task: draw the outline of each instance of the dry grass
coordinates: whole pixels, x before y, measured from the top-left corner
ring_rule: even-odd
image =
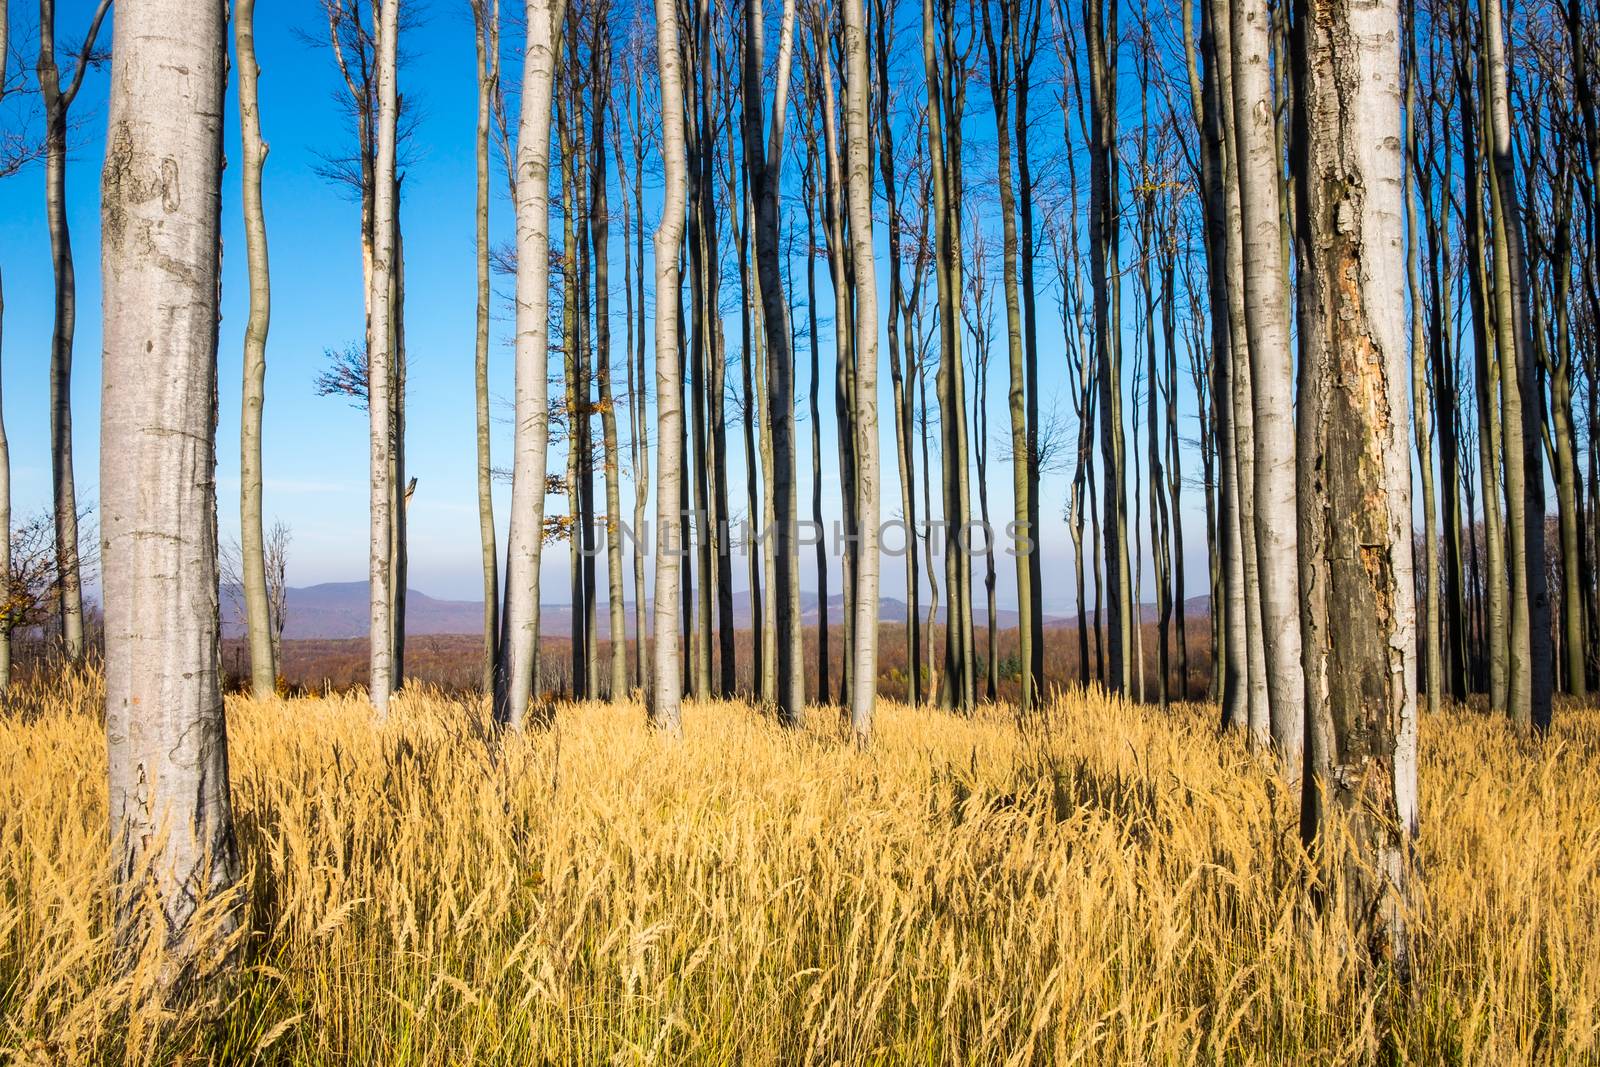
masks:
[[[252,900],[237,971],[204,1002],[162,1014],[139,1006],[138,979],[111,968],[102,740],[92,679],[20,694],[0,722],[0,1062],[559,1063],[1361,1063],[1389,1057],[1412,1063],[1568,1063],[1600,1060],[1600,712],[1566,711],[1543,749],[1525,750],[1497,723],[1463,712],[1425,723],[1422,958],[1410,990],[1362,977],[1348,932],[1308,911],[1294,800],[1246,756],[1215,741],[1207,708],[1161,714],[1100,699],[1068,699],[1054,710],[1048,730],[1025,734],[998,714],[963,721],[886,705],[875,750],[859,755],[824,723],[790,736],[736,704],[688,708],[686,741],[674,748],[646,730],[636,706],[563,709],[556,730],[510,740],[496,756],[479,738],[481,710],[431,693],[407,693],[381,730],[353,698],[229,704],[235,807]]]

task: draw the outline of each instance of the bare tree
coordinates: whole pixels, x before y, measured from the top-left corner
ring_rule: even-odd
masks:
[[[377,122],[373,180],[373,249],[369,304],[371,311],[368,350],[368,408],[370,423],[370,667],[369,696],[379,718],[385,717],[395,680],[394,533],[397,510],[393,494],[394,418],[391,395],[396,344],[396,305],[394,281],[397,263],[395,166],[398,111],[397,70],[398,0],[379,0],[376,33]]]
[[[674,0],[655,0],[662,123],[662,154],[666,185],[655,241],[656,314],[655,339],[657,406],[658,471],[654,627],[654,679],[649,695],[650,720],[671,738],[681,736],[682,665],[678,616],[680,554],[684,551],[680,505],[683,428],[682,385],[679,340],[680,255],[684,234],[684,213],[687,200],[687,162],[683,117],[684,93],[677,13]]]
[[[1231,53],[1236,173],[1241,209],[1245,328],[1250,361],[1251,437],[1254,445],[1252,507],[1261,642],[1265,660],[1270,731],[1274,748],[1291,780],[1298,777],[1303,743],[1304,693],[1299,622],[1300,591],[1297,570],[1294,393],[1289,320],[1282,255],[1283,237],[1279,200],[1280,163],[1273,103],[1270,18],[1265,0],[1231,0]]]
[[[515,730],[523,727],[536,681],[539,616],[539,568],[543,539],[548,447],[549,180],[552,97],[565,0],[528,0],[521,113],[516,151],[516,227],[517,231],[515,409],[511,513],[507,544],[505,601],[495,681],[494,712],[496,721]]]
[[[70,660],[80,660],[84,651],[82,588],[79,557],[80,547],[72,453],[71,384],[76,302],[75,276],[67,214],[66,171],[70,111],[90,66],[104,58],[94,47],[112,0],[99,0],[64,87],[56,57],[56,0],[40,0],[38,61],[36,71],[45,110],[46,205],[55,288],[55,299],[50,362],[50,407],[52,482],[57,531],[56,559],[61,571],[58,587],[60,625],[64,651]]]
[[[115,23],[107,157],[102,184],[104,331],[100,485],[104,532],[105,672],[110,824],[126,965],[131,966],[148,939],[160,939],[170,956],[162,975],[175,987],[203,957],[189,924],[200,904],[236,879],[239,869],[230,802],[226,731],[220,690],[214,412],[216,373],[221,156],[226,64],[224,7],[163,0],[124,0]],[[149,926],[151,899],[158,904],[161,921]]]
[[[254,44],[254,0],[235,0],[234,31],[239,74],[238,89],[243,158],[242,202],[246,236],[250,303],[244,343],[244,372],[241,407],[241,579],[251,661],[252,690],[257,698],[269,697],[276,689],[277,663],[271,631],[262,524],[262,412],[265,394],[266,346],[270,317],[270,282],[267,239],[262,201],[262,173],[268,148],[261,135],[259,108],[259,71]]]
[[[856,516],[860,537],[856,574],[855,619],[850,720],[858,743],[865,745],[871,734],[877,684],[880,553],[877,545],[880,513],[877,372],[878,320],[876,266],[873,241],[872,192],[868,117],[870,86],[863,0],[842,0],[847,75],[845,108],[847,186],[855,286],[854,419],[856,462]]]
[[[476,57],[477,106],[475,137],[476,188],[475,215],[476,287],[475,354],[474,371],[478,506],[482,555],[484,612],[483,691],[492,695],[494,688],[494,664],[499,625],[499,591],[497,551],[493,509],[488,370],[490,335],[490,250],[489,230],[490,142],[492,110],[500,91],[500,23],[499,0],[469,0],[474,20]]]
[[[1415,616],[1406,390],[1410,374],[1402,302],[1404,270],[1398,2],[1352,5],[1335,0],[1299,0],[1296,6],[1295,121],[1306,137],[1296,143],[1300,332],[1303,369],[1297,451],[1308,737],[1301,834],[1322,861],[1324,879],[1342,879],[1325,898],[1345,902],[1353,928],[1370,931],[1373,946],[1404,975],[1409,961],[1405,912],[1412,843],[1418,826]],[[1333,810],[1356,847],[1357,862],[1342,862],[1330,836]]]
[[[778,195],[780,186],[797,0],[783,0],[774,102],[768,127],[762,90],[764,29],[760,2],[745,4],[743,95],[743,142],[754,221],[757,275],[766,350],[767,421],[771,442],[771,494],[777,543],[774,551],[770,593],[774,606],[775,696],[779,721],[789,724],[797,723],[805,704],[801,654],[800,598],[797,529],[798,521],[792,335],[779,258],[780,221]]]

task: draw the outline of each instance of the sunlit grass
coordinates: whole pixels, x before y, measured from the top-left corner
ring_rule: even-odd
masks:
[[[111,967],[103,739],[92,678],[18,694],[0,723],[0,1062],[537,1063],[1361,1063],[1378,1059],[1387,1018],[1395,1057],[1411,1063],[1580,1063],[1600,1059],[1600,711],[1563,711],[1543,748],[1526,747],[1498,723],[1464,711],[1425,722],[1420,966],[1409,990],[1364,975],[1356,940],[1308,907],[1295,797],[1244,752],[1217,741],[1209,708],[1160,713],[1098,698],[1064,698],[1041,727],[1023,730],[999,710],[967,720],[885,704],[872,751],[856,752],[827,713],[789,734],[740,704],[688,706],[681,745],[651,734],[637,705],[562,708],[554,729],[487,746],[479,708],[424,691],[402,694],[386,727],[374,728],[359,698],[229,703],[233,796],[251,901],[234,974],[197,1003],[159,1013],[141,996],[141,977]]]

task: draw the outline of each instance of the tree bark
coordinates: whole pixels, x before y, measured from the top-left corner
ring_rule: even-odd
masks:
[[[1116,74],[1119,45],[1116,4],[1106,5],[1104,0],[1086,0],[1084,26],[1088,52],[1091,116],[1091,277],[1093,289],[1105,521],[1103,548],[1106,581],[1108,673],[1106,683],[1111,692],[1121,692],[1132,682],[1135,609],[1131,599],[1132,578],[1127,540],[1127,508],[1124,466],[1125,452],[1122,408],[1120,316],[1119,312],[1118,193]]]
[[[626,626],[621,533],[621,495],[618,435],[611,376],[609,249],[609,209],[607,196],[606,119],[611,93],[611,41],[605,6],[595,8],[594,36],[591,49],[593,106],[592,115],[589,220],[594,276],[595,308],[595,358],[602,436],[606,510],[605,520],[607,557],[609,648],[609,700],[619,701],[628,690]]]
[[[753,213],[757,287],[761,303],[760,319],[765,339],[766,419],[771,445],[771,496],[775,529],[764,532],[776,538],[769,594],[773,601],[776,714],[785,725],[797,724],[805,705],[801,648],[798,525],[792,334],[781,272],[779,197],[796,6],[794,0],[785,0],[782,9],[773,111],[766,136],[762,85],[764,33],[760,3],[746,4],[742,93],[744,109],[742,133]],[[821,687],[826,700],[826,666],[824,662]],[[815,362],[815,334],[810,338]]]
[[[268,149],[260,134],[258,83],[259,72],[254,45],[254,0],[235,0],[234,29],[239,76],[238,89],[243,158],[242,203],[247,246],[250,302],[245,334],[241,424],[241,577],[250,652],[252,693],[259,700],[275,695],[277,674],[272,639],[264,551],[262,507],[262,418],[266,365],[266,345],[270,314],[270,289],[267,242],[261,192],[262,171]]]
[[[675,0],[655,0],[657,54],[661,81],[662,154],[665,184],[661,217],[655,237],[657,311],[655,327],[659,487],[657,493],[657,550],[655,570],[654,681],[649,697],[650,720],[670,737],[682,736],[680,705],[682,685],[677,609],[679,558],[682,548],[679,509],[683,430],[678,327],[680,281],[679,257],[683,242],[687,176],[683,112],[684,93]]]
[[[1353,928],[1367,933],[1373,953],[1404,976],[1410,963],[1405,918],[1413,843],[1418,827],[1415,614],[1406,393],[1408,373],[1402,292],[1403,250],[1398,3],[1350,4],[1345,0],[1296,0],[1294,57],[1297,172],[1306,179],[1297,200],[1301,366],[1298,465],[1308,740],[1301,835],[1321,862],[1325,899],[1345,901]],[[1332,833],[1348,834],[1356,852],[1355,863],[1341,859]],[[1341,830],[1329,827],[1336,810]]]
[[[999,0],[999,37],[996,41],[990,0],[984,0],[982,7],[984,37],[989,59],[989,82],[994,112],[997,146],[997,179],[1002,226],[1004,295],[1006,304],[1009,378],[1007,398],[1010,421],[1012,461],[1013,520],[1018,531],[1031,531],[1033,468],[1028,411],[1027,368],[1025,364],[1022,313],[1017,277],[1018,265],[1018,233],[1012,175],[1011,92],[1014,78],[1015,24],[1019,12],[1013,0]],[[1031,570],[1036,558],[1033,552],[1015,552],[1019,658],[1024,665],[1019,699],[1022,712],[1030,711],[1037,702],[1034,671],[1035,615],[1033,608],[1034,585]]]
[[[1545,561],[1545,511],[1543,449],[1543,394],[1533,349],[1521,199],[1515,178],[1500,0],[1478,0],[1485,27],[1484,65],[1491,139],[1491,200],[1494,206],[1496,321],[1500,351],[1512,355],[1512,373],[1502,373],[1502,414],[1512,575],[1511,657],[1508,694],[1509,714],[1519,730],[1549,729],[1553,675],[1549,601]]]
[[[856,518],[860,535],[856,571],[854,664],[852,673],[851,724],[858,743],[864,745],[871,737],[877,684],[880,555],[878,533],[880,512],[877,366],[878,324],[876,266],[873,243],[872,190],[868,117],[870,87],[863,0],[843,0],[844,34],[847,74],[845,117],[847,148],[847,184],[855,289],[855,344],[854,419],[856,462]]]
[[[44,107],[46,127],[45,158],[46,215],[50,238],[55,297],[49,376],[52,477],[59,626],[63,650],[70,662],[79,662],[85,653],[78,516],[72,453],[71,388],[76,299],[75,275],[67,212],[66,173],[70,109],[80,89],[110,0],[100,0],[67,84],[63,89],[55,54],[55,0],[40,0],[39,50],[36,74]]]
[[[100,471],[106,650],[105,670],[110,832],[118,892],[120,962],[131,969],[148,938],[164,942],[163,984],[174,990],[207,956],[190,921],[204,902],[233,883],[240,872],[231,811],[224,707],[219,686],[220,653],[215,468],[219,233],[226,56],[224,4],[123,0],[115,22],[106,160],[102,181],[103,368]],[[234,917],[204,931],[226,937]],[[164,921],[149,928],[151,899]]]
[[[495,685],[495,721],[511,729],[523,729],[537,678],[540,589],[539,577],[544,521],[548,450],[549,187],[551,112],[555,70],[565,0],[527,0],[521,113],[516,150],[516,238],[517,246],[514,427],[511,513],[507,539],[505,598]]]
[[[373,206],[373,262],[370,303],[372,318],[368,367],[368,405],[370,424],[370,700],[379,718],[386,716],[394,678],[393,560],[395,511],[393,459],[394,455],[392,395],[395,346],[395,295],[393,283],[396,259],[396,192],[395,169],[398,108],[396,60],[399,0],[379,0],[376,58],[378,109]]]
[[[899,478],[902,521],[905,534],[906,604],[905,646],[907,659],[906,700],[913,707],[920,705],[922,672],[919,579],[917,556],[917,517],[913,439],[913,391],[905,370],[911,363],[910,347],[915,343],[912,319],[902,276],[902,223],[890,107],[889,55],[893,12],[892,0],[875,0],[876,128],[879,169],[887,216],[889,311],[886,322],[894,413],[895,444]]]
[[[1407,154],[1403,192],[1406,216],[1406,271],[1411,310],[1410,349],[1413,422],[1423,504],[1424,596],[1425,625],[1423,650],[1428,708],[1432,714],[1441,711],[1443,700],[1443,646],[1440,610],[1439,560],[1436,518],[1437,512],[1428,400],[1428,353],[1423,319],[1424,309],[1419,260],[1420,236],[1415,204],[1414,173],[1418,142],[1415,128],[1416,110],[1414,33],[1406,22],[1409,60],[1406,73],[1405,140]]]
[[[490,432],[489,358],[491,299],[489,217],[490,124],[492,104],[499,91],[499,0],[472,0],[477,58],[477,119],[475,141],[476,185],[475,222],[476,284],[475,358],[474,371],[477,494],[483,574],[484,640],[482,689],[486,695],[493,695],[495,654],[498,646],[499,612],[498,550],[493,507]]]
[[[1299,624],[1300,591],[1297,570],[1294,396],[1289,320],[1282,263],[1283,238],[1279,198],[1279,160],[1273,104],[1269,14],[1265,0],[1231,0],[1231,53],[1236,175],[1240,198],[1245,324],[1250,363],[1250,434],[1254,446],[1251,503],[1257,582],[1271,736],[1274,749],[1291,781],[1298,777],[1303,742],[1304,692]]]

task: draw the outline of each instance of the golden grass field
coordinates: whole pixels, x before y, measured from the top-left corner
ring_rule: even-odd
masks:
[[[857,753],[822,713],[804,733],[785,733],[742,705],[688,706],[685,741],[675,747],[647,729],[637,705],[562,708],[554,729],[485,746],[480,708],[424,691],[403,694],[388,725],[374,727],[359,697],[229,703],[233,798],[251,901],[232,973],[199,1002],[168,1012],[142,1006],[140,973],[112,968],[100,695],[92,677],[17,693],[0,721],[0,1063],[572,1064],[915,1064],[1569,1063],[1600,1062],[1600,712],[1563,709],[1543,746],[1525,747],[1500,722],[1460,711],[1424,723],[1422,890],[1417,904],[1418,968],[1409,989],[1366,976],[1350,933],[1308,906],[1295,798],[1247,754],[1217,740],[1209,707],[1160,712],[1087,696],[1060,700],[1045,726],[1024,732],[998,710],[969,720],[883,705],[873,750]]]

